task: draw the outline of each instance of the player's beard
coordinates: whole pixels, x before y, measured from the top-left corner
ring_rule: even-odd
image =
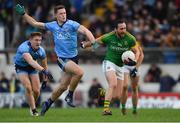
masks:
[[[123,32],[119,33],[118,31],[117,33],[118,37],[122,38],[123,36],[124,38],[125,33]]]

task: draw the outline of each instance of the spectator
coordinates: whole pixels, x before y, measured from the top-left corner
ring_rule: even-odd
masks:
[[[103,87],[100,85],[102,84],[100,84],[98,79],[97,78],[93,78],[91,87],[90,88],[88,92],[89,98],[88,106],[91,107],[97,107],[98,105],[98,89]]]
[[[166,73],[163,73],[160,79],[160,92],[171,92],[173,87],[176,83],[176,82],[173,78],[173,77]]]
[[[144,81],[147,82],[159,82],[160,80],[161,71],[162,71],[156,64],[152,64],[145,77]]]
[[[0,75],[0,92],[9,92],[10,88],[10,83],[8,79],[6,77],[4,72],[1,72]]]
[[[14,72],[11,76],[10,81],[10,92],[12,93],[16,92],[20,92],[21,90],[21,85],[19,84],[21,84],[18,78],[17,78],[15,73]]]

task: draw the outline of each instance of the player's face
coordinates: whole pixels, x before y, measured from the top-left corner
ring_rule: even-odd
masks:
[[[126,32],[126,24],[124,23],[119,23],[117,27],[117,31],[118,35],[123,36],[124,36],[124,35]]]
[[[55,15],[58,21],[58,22],[62,23],[66,21],[67,18],[66,11],[64,8],[62,9],[57,10],[57,11],[56,15]]]
[[[41,43],[42,39],[42,37],[40,36],[34,36],[34,37],[30,39],[31,45],[33,49],[37,50],[39,47]]]

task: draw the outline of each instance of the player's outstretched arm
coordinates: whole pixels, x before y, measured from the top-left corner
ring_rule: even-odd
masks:
[[[42,29],[45,29],[45,24],[41,22],[38,22],[33,18],[26,13],[25,10],[24,6],[23,6],[19,4],[18,3],[15,7],[16,12],[20,15],[23,16],[23,17],[28,23],[34,27]]]
[[[95,41],[95,39],[93,35],[87,28],[82,25],[80,25],[79,29],[78,27],[78,32],[79,32],[83,34],[87,36],[85,37],[87,37],[89,41]]]
[[[27,63],[37,70],[41,71],[45,69],[37,63],[32,57],[29,53],[25,53],[24,52],[23,57]]]

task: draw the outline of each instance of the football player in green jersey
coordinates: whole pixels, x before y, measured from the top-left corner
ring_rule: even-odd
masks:
[[[83,42],[81,43],[81,47],[84,48],[91,46],[95,49],[96,48],[97,48],[99,44],[105,44],[105,45],[107,48],[107,50],[105,58],[102,65],[103,71],[104,73],[109,86],[108,87],[106,91],[107,92],[105,96],[104,107],[103,115],[112,115],[112,113],[109,107],[112,99],[119,99],[121,98],[123,83],[124,85],[124,75],[123,66],[124,64],[121,59],[121,56],[124,51],[131,50],[131,49],[135,52],[136,60],[139,56],[139,51],[137,46],[136,45],[136,41],[135,37],[128,32],[126,30],[126,24],[124,20],[118,20],[116,24],[115,30],[102,36],[98,38],[94,41]],[[126,64],[132,66],[136,65],[136,61],[130,60],[130,61]]]
[[[124,70],[124,83],[122,95],[121,100],[122,107],[121,111],[123,115],[126,115],[126,104],[125,106],[128,96],[128,81],[130,77],[131,82],[132,98],[133,114],[137,114],[137,110],[138,98],[138,86],[139,76],[140,78],[138,71],[138,69],[142,62],[144,58],[144,54],[142,48],[138,42],[137,43],[138,49],[140,53],[138,60],[137,58],[137,62],[136,66],[129,66],[125,65],[123,66]]]

